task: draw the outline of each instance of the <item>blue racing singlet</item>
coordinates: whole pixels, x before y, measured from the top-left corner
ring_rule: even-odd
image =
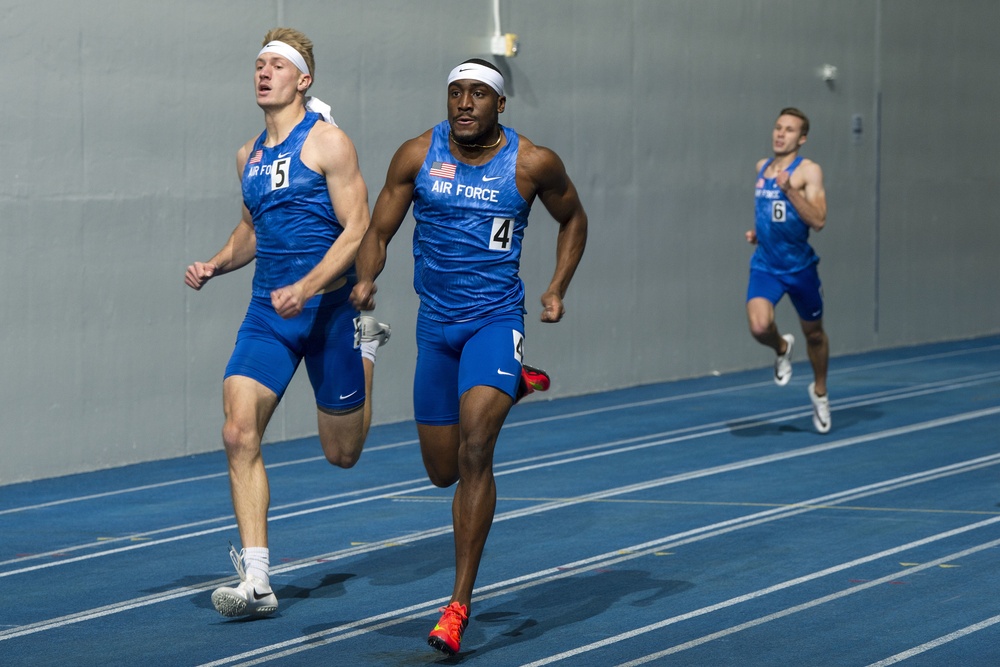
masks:
[[[764,172],[774,159],[768,159],[759,171],[755,189],[755,203],[757,246],[751,260],[751,269],[762,270],[774,274],[783,274],[797,272],[817,263],[819,259],[808,242],[810,227],[801,220],[797,211],[777,184],[774,178],[764,178]],[[799,155],[786,170],[790,175],[803,160]]]
[[[415,181],[413,214],[416,222],[413,238],[414,270],[414,287],[420,298],[422,315],[439,322],[454,322],[505,312],[524,313],[524,286],[518,274],[522,242],[530,207],[518,191],[515,178],[519,141],[517,132],[503,127],[507,143],[488,163],[478,166],[463,164],[451,154],[449,143],[450,123],[444,121],[434,128],[427,156]]]
[[[321,120],[318,113],[309,112],[283,142],[273,147],[263,146],[267,132],[262,133],[256,141],[244,169],[242,183],[243,199],[252,217],[256,235],[256,262],[252,292],[254,296],[269,298],[273,290],[296,282],[316,266],[339,236],[342,228],[334,213],[325,177],[305,166],[301,160],[301,149],[313,125]]]

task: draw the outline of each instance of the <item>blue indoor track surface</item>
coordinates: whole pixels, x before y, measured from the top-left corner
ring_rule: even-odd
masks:
[[[768,368],[554,400],[535,397],[513,408],[496,449],[498,502],[460,655],[448,658],[425,642],[452,590],[454,559],[451,525],[452,489],[435,489],[425,477],[413,422],[373,427],[358,466],[345,471],[327,464],[314,437],[264,447],[272,495],[270,514],[271,581],[281,605],[273,616],[254,620],[222,618],[211,606],[211,590],[237,581],[227,553],[230,541],[239,547],[222,447],[212,453],[0,488],[0,665],[276,665],[419,666],[662,665],[759,667],[1000,666],[1000,336],[836,357],[830,367],[833,431],[823,436],[814,431],[806,388],[812,377],[807,360],[796,361],[790,385],[776,387]]]

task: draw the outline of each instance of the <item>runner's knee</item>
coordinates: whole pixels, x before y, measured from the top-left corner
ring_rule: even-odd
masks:
[[[330,464],[341,468],[348,469],[354,466],[358,461],[362,452],[363,444],[363,437],[353,435],[339,434],[323,441],[322,446],[325,457]]]
[[[425,468],[430,482],[435,486],[439,488],[448,488],[457,482],[459,478],[458,473],[452,470],[444,471],[440,470],[425,462]]]
[[[233,420],[227,420],[223,427],[223,443],[228,457],[253,457],[259,453],[260,439],[257,431]]]

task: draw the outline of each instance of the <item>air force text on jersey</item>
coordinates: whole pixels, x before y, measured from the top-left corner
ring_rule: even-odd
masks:
[[[762,197],[766,199],[777,199],[782,198],[782,193],[780,189],[768,190],[770,189],[757,188],[755,191],[755,197]]]
[[[270,175],[272,173],[273,165],[271,164],[264,164],[260,165],[256,165],[251,167],[246,175],[251,178],[258,176]]]
[[[454,186],[454,196],[480,200],[495,203],[499,202],[500,191],[492,189],[455,183],[449,181],[435,180],[432,187],[432,192],[440,193],[446,195],[452,195],[453,184]]]

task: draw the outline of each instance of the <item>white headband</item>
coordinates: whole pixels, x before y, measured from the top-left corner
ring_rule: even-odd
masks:
[[[462,63],[453,69],[449,75],[447,83],[449,85],[457,80],[466,79],[479,81],[488,85],[496,91],[499,96],[504,97],[504,80],[503,75],[491,68],[475,63]]]
[[[258,55],[259,59],[264,53],[273,53],[282,56],[291,62],[304,74],[310,74],[308,67],[302,55],[294,48],[286,43],[276,40],[268,43],[262,48]]]

